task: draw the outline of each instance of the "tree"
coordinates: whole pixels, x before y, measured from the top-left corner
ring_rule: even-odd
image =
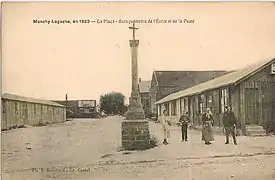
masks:
[[[107,114],[122,115],[127,111],[127,106],[124,105],[125,100],[125,96],[121,93],[117,92],[112,92],[100,96],[100,108],[103,112]]]

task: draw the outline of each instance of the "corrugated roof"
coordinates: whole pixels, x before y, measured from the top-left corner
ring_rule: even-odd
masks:
[[[197,85],[187,89],[171,94],[167,96],[155,103],[156,104],[158,104],[166,102],[180,98],[186,96],[188,96],[206,91],[207,90],[215,89],[221,87],[241,82],[243,80],[251,75],[255,72],[269,64],[273,61],[275,61],[275,57],[274,59],[266,61],[262,61],[258,63],[253,64],[247,67],[216,78]]]
[[[34,98],[21,96],[13,94],[7,93],[3,93],[2,96],[3,99],[6,99],[18,101],[29,102],[33,103],[42,104],[54,106],[63,107],[63,105],[47,100],[38,99]]]
[[[141,81],[139,84],[139,88],[140,92],[149,92],[149,90],[151,85],[151,81]]]

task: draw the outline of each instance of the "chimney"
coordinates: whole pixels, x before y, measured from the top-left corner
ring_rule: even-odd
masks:
[[[65,96],[65,100],[68,101],[68,96],[66,92]]]
[[[141,78],[139,78],[139,83],[141,83]]]

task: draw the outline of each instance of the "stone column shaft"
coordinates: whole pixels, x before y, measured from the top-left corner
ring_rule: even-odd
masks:
[[[139,40],[138,40],[132,39],[134,40],[129,40],[130,45],[131,49],[132,67],[132,89],[131,96],[129,100],[129,108],[126,114],[126,119],[131,120],[133,120],[144,119],[145,117],[144,111],[142,107],[140,98],[138,90],[138,74],[137,49],[139,44]]]
[[[137,56],[137,47],[133,47],[131,48],[132,60],[132,92],[138,92],[138,71]]]

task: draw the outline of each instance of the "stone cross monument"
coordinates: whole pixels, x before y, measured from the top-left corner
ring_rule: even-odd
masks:
[[[145,116],[144,111],[142,107],[141,100],[139,95],[138,84],[138,70],[137,53],[137,49],[140,41],[135,39],[135,33],[138,28],[133,23],[133,27],[129,27],[133,32],[133,39],[129,40],[131,49],[132,65],[132,85],[131,96],[129,99],[129,105],[128,110],[126,113],[126,118],[127,119],[122,122],[122,147],[127,150],[131,150],[146,149],[145,147],[147,147],[150,142],[150,138],[148,121],[146,119],[145,121]]]
[[[129,41],[130,43],[132,59],[132,85],[131,96],[129,99],[129,108],[126,114],[126,119],[129,120],[145,119],[145,115],[144,111],[142,107],[141,100],[139,95],[138,82],[138,72],[137,53],[137,49],[139,44],[139,40],[136,40],[135,37],[135,31],[139,28],[137,28],[134,23],[133,26],[128,28],[133,29],[133,39]]]

